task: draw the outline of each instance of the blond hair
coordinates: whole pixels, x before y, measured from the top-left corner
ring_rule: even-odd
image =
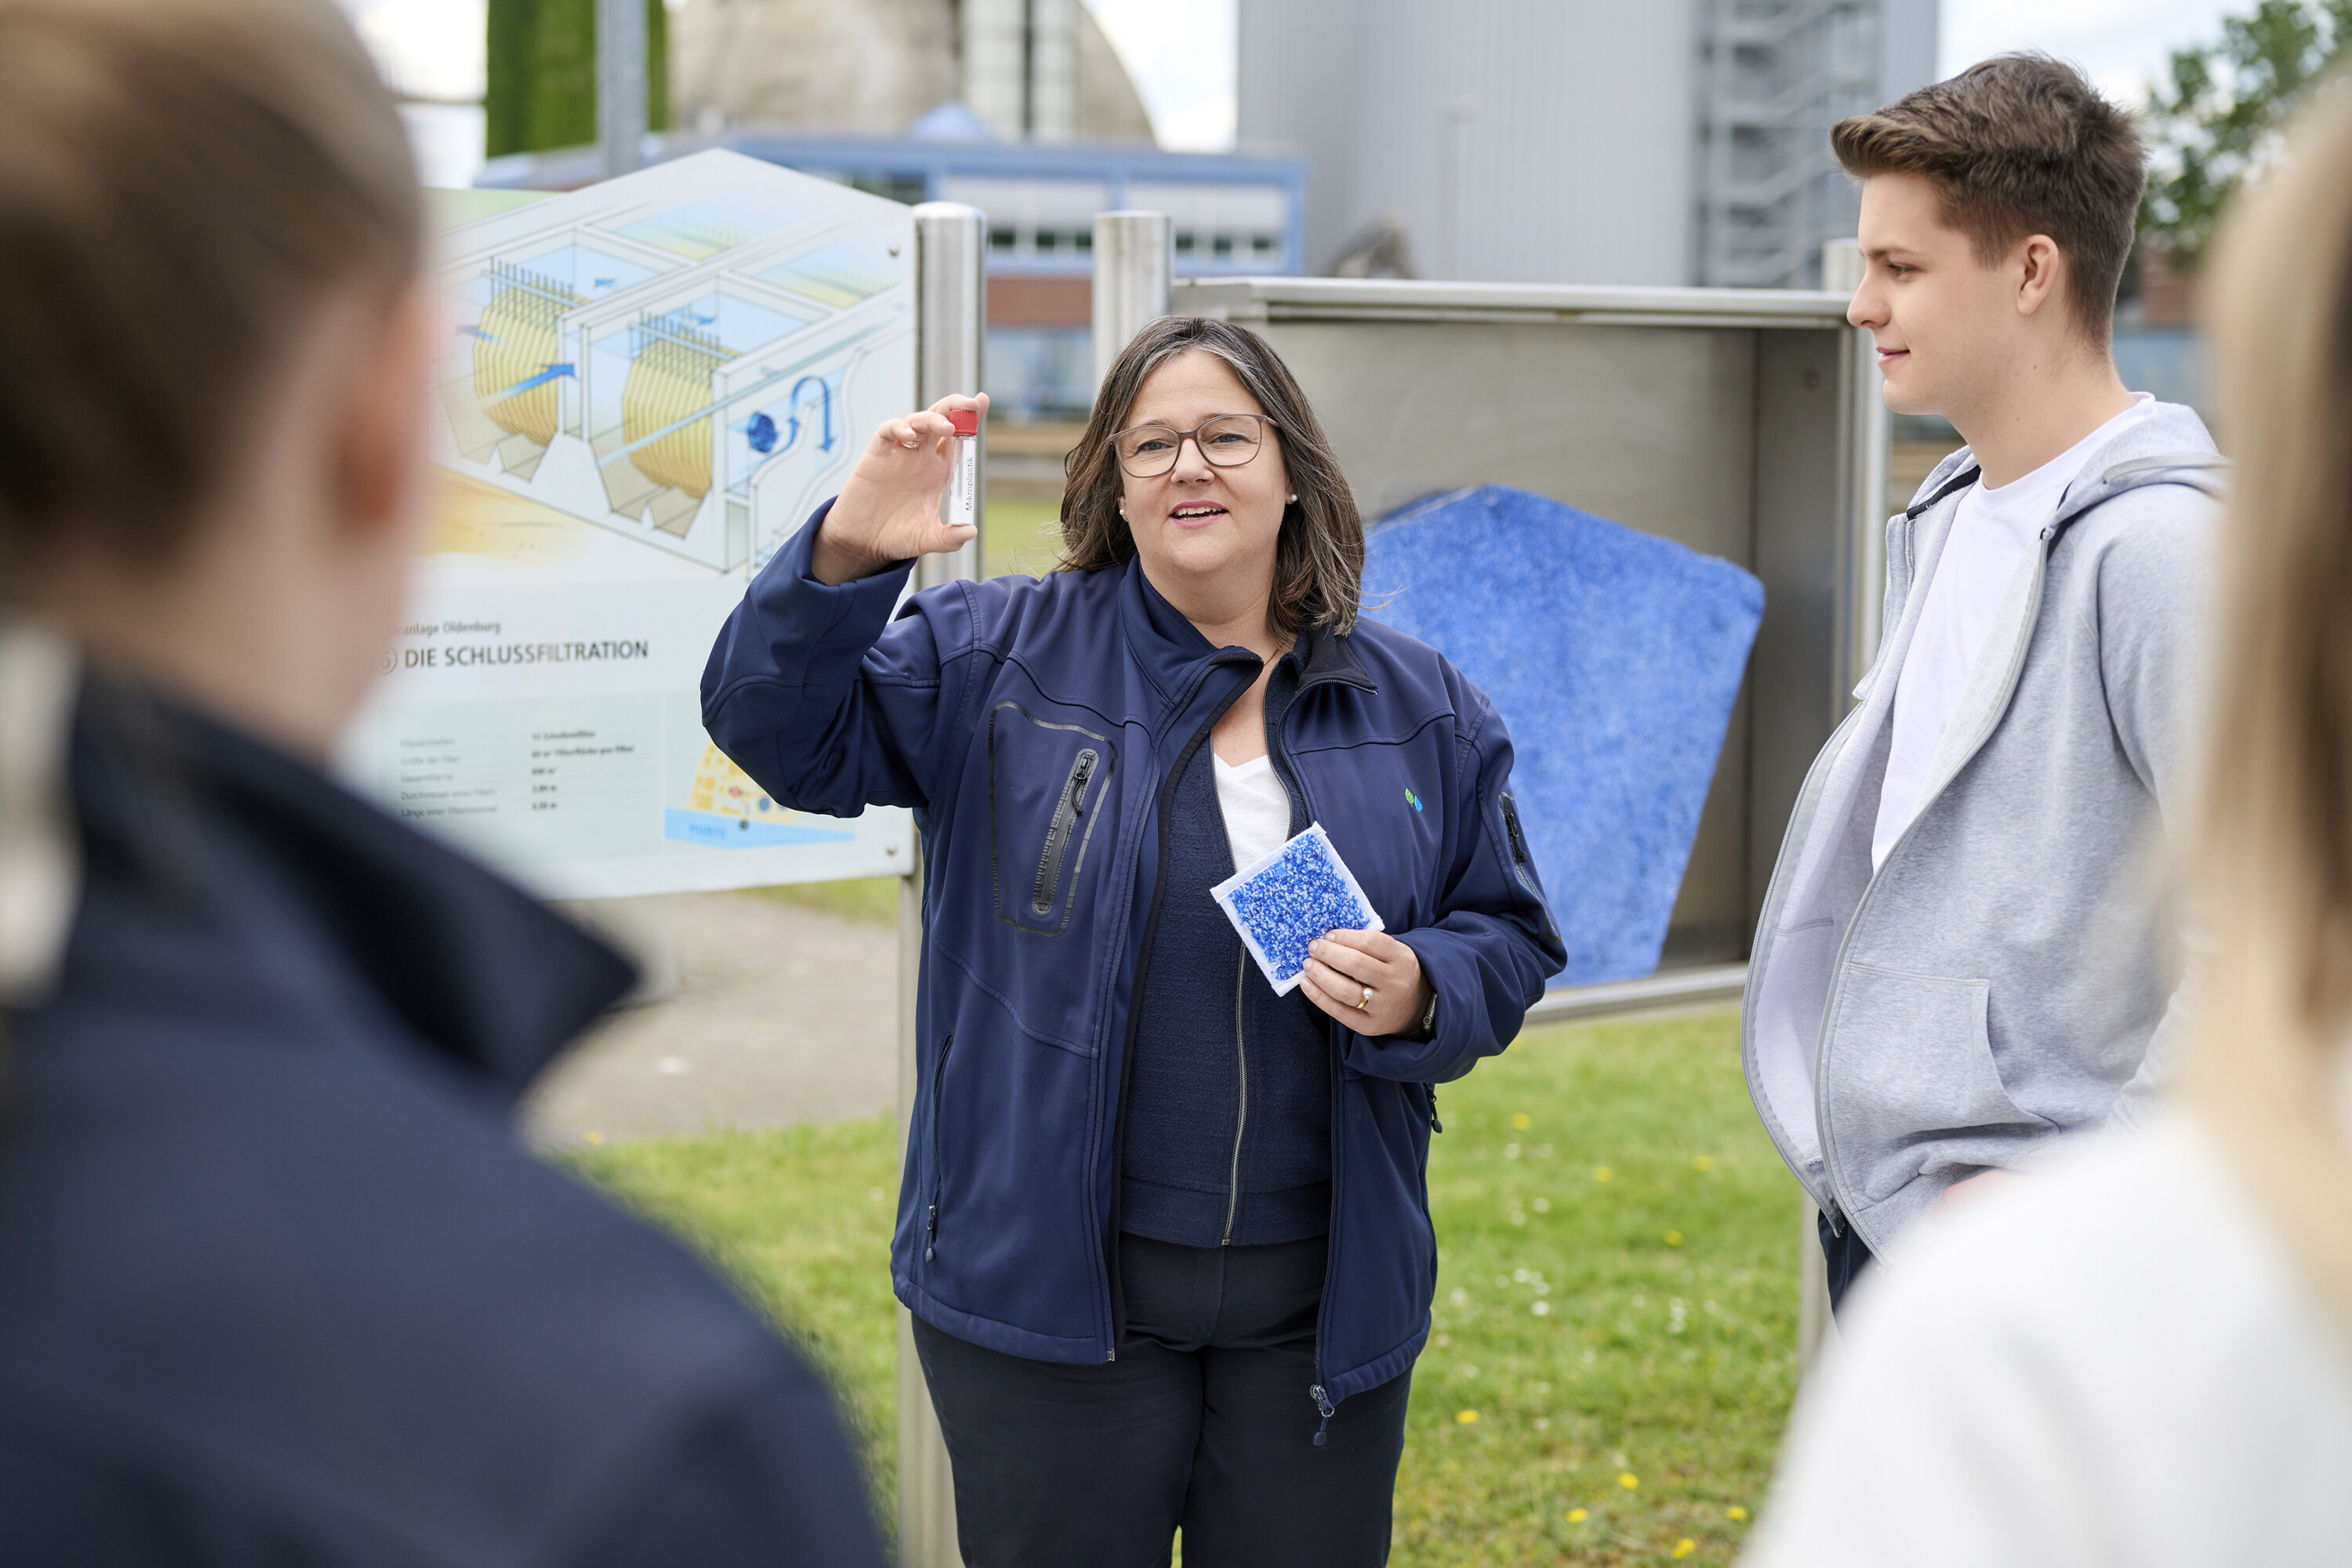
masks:
[[[2231,220],[2217,258],[2213,312],[2224,430],[2239,468],[2218,567],[2221,590],[2213,731],[2190,869],[2214,942],[2200,1000],[2199,1038],[2187,1072],[2189,1095],[2348,1329],[2352,1329],[2352,1150],[2338,1117],[2336,1071],[2352,1024],[2352,94],[2328,93],[2297,123],[2285,156]]]
[[[357,279],[404,282],[422,264],[423,202],[396,109],[348,21],[331,0],[0,0],[0,597],[35,596],[40,565],[70,531],[129,563],[167,567],[248,438],[265,389],[327,291]]]

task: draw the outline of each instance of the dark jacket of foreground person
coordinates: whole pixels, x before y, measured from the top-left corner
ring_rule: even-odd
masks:
[[[83,696],[71,754],[87,884],[53,1000],[7,1018],[6,1117],[0,1128],[0,1558],[13,1563],[880,1564],[862,1479],[820,1382],[756,1315],[681,1248],[524,1152],[508,1126],[519,1092],[630,980],[619,958],[495,878],[362,804],[306,766],[184,712],[95,685]]]

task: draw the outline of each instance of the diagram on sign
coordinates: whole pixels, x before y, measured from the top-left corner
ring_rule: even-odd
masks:
[[[714,744],[706,743],[703,755],[695,772],[686,808],[671,808],[665,814],[667,837],[724,848],[749,848],[852,840],[856,837],[833,819],[792,810],[780,805]]]
[[[714,639],[757,571],[842,483],[870,430],[910,405],[913,395],[912,222],[904,205],[730,153],[708,151],[566,195],[439,191],[435,269],[447,323],[436,366],[435,472],[409,610],[383,659],[386,675],[339,750],[339,766],[398,818],[447,837],[551,898],[604,898],[898,873],[915,856],[912,820],[897,807],[837,819],[784,807],[711,745],[700,721],[699,679]]]
[[[847,472],[862,431],[901,409],[911,348],[909,226],[905,207],[736,154],[715,151],[447,230],[439,275],[454,320],[438,381],[449,440],[446,467],[652,549],[729,574],[761,564]]]

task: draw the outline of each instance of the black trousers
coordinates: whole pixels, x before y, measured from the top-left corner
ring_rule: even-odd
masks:
[[[1394,1481],[1402,1447],[1410,1373],[1340,1403],[1318,1447],[1323,1419],[1308,1393],[1327,1254],[1324,1238],[1274,1246],[1194,1248],[1122,1236],[1121,1273],[1129,1325],[1116,1361],[1095,1366],[1044,1363],[982,1349],[916,1320],[914,1338],[952,1464],[961,1550],[970,1568],[1167,1568],[1172,1538],[1181,1531],[1185,1568],[1375,1568],[1387,1561]]]
[[[1817,1227],[1825,1260],[1828,1289],[1833,1319],[1840,1310],[1846,1293],[1874,1257],[1849,1223],[1842,1234],[1833,1232],[1826,1215],[1817,1213]]]

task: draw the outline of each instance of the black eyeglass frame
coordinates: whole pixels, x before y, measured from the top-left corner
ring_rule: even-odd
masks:
[[[1222,413],[1208,416],[1190,430],[1179,430],[1166,424],[1149,423],[1113,432],[1109,438],[1120,470],[1134,478],[1157,478],[1171,471],[1181,458],[1182,444],[1189,439],[1209,465],[1225,468],[1245,466],[1263,449],[1266,429],[1279,430],[1280,425],[1270,416],[1260,414]],[[1234,462],[1220,462],[1198,438],[1200,430],[1224,420],[1254,420],[1259,426],[1259,437],[1246,456]],[[1127,435],[1152,429],[1165,431],[1176,440],[1167,466],[1147,472],[1137,472],[1126,458],[1118,457],[1118,443]]]

